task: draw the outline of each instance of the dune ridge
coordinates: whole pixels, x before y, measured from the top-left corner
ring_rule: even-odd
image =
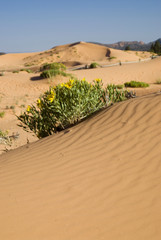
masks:
[[[145,96],[119,103],[102,111],[83,122],[67,130],[9,152],[0,156],[0,189],[1,193],[0,202],[1,209],[0,220],[1,229],[0,238],[6,240],[11,239],[15,240],[56,239],[62,240],[71,239],[76,240],[93,239],[129,240],[144,239],[149,240],[153,239],[157,240],[161,239],[160,220],[161,205],[160,201],[161,151],[161,94],[152,94]]]

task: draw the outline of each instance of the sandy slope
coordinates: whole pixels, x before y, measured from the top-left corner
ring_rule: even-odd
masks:
[[[160,193],[161,185],[160,181],[161,173],[161,95],[157,94],[129,100],[115,105],[101,112],[93,117],[70,129],[37,142],[25,146],[0,156],[0,227],[0,239],[7,240],[51,240],[55,239],[64,240],[101,240],[105,239],[116,240],[161,240],[160,220],[161,216],[161,208]]]

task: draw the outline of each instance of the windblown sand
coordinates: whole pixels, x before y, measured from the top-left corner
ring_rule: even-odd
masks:
[[[160,199],[161,177],[161,94],[153,94],[119,103],[100,112],[82,123],[60,133],[9,152],[0,156],[0,227],[0,239],[7,240],[51,240],[55,239],[62,240],[101,240],[105,239],[116,240],[161,240],[161,234],[160,222],[161,216],[161,203]]]

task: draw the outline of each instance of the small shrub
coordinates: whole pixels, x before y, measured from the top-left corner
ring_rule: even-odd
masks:
[[[40,77],[45,78],[49,78],[59,75],[63,76],[67,77],[65,76],[70,76],[70,74],[68,74],[65,72],[66,68],[66,66],[64,64],[60,63],[52,63],[50,64],[46,63],[46,65],[45,63],[41,69],[43,71],[40,75]]]
[[[15,108],[16,107],[12,105],[11,104],[10,109],[14,110]]]
[[[156,84],[161,84],[161,79],[158,79],[156,82]]]
[[[4,110],[3,112],[0,112],[0,118],[3,118],[5,114]]]
[[[4,73],[2,72],[1,71],[0,76],[4,76]]]
[[[149,84],[144,82],[130,81],[132,82],[128,82],[124,83],[125,87],[139,88],[144,88],[149,87]]]
[[[17,117],[21,121],[21,125],[26,130],[28,128],[36,134],[40,138],[50,135],[58,131],[60,131],[77,122],[85,118],[94,112],[106,106],[110,103],[126,99],[125,95],[126,91],[119,91],[115,85],[108,85],[107,88],[103,88],[102,79],[95,79],[93,84],[89,83],[84,79],[80,80],[75,79],[71,79],[66,83],[62,83],[53,88],[51,88],[47,91],[37,100],[37,104],[35,105],[28,106],[26,112]]]
[[[109,101],[112,103],[122,101],[126,99],[126,95],[127,91],[122,90],[124,89],[118,90],[118,89],[117,85],[111,84],[110,83],[107,87],[106,92],[106,96],[108,96]]]
[[[108,60],[116,59],[116,57],[112,56],[108,58],[110,59]]]
[[[100,65],[98,63],[94,62],[90,64],[89,68],[96,68]]]
[[[30,69],[22,69],[19,71],[25,71],[29,73],[33,73],[34,72]]]
[[[11,147],[11,141],[8,135],[8,131],[2,131],[0,128],[0,142],[1,144],[10,145]]]
[[[18,73],[20,72],[16,70],[11,73]]]
[[[54,70],[58,70],[65,71],[66,70],[66,66],[64,64],[55,62],[56,63],[52,63],[48,64],[50,63],[45,63],[41,68],[40,70],[42,71],[46,70],[50,70],[50,69]]]
[[[41,73],[40,76],[40,77],[45,78],[50,78],[58,75],[65,76],[63,77],[71,76],[71,74],[67,74],[66,72],[59,70],[49,69],[51,70],[46,70]]]
[[[20,108],[25,108],[25,106],[26,105],[22,104],[21,103]]]

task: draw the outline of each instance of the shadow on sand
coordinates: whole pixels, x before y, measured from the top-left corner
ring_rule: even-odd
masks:
[[[35,76],[30,78],[31,81],[35,81],[44,80],[42,77],[38,76]]]

